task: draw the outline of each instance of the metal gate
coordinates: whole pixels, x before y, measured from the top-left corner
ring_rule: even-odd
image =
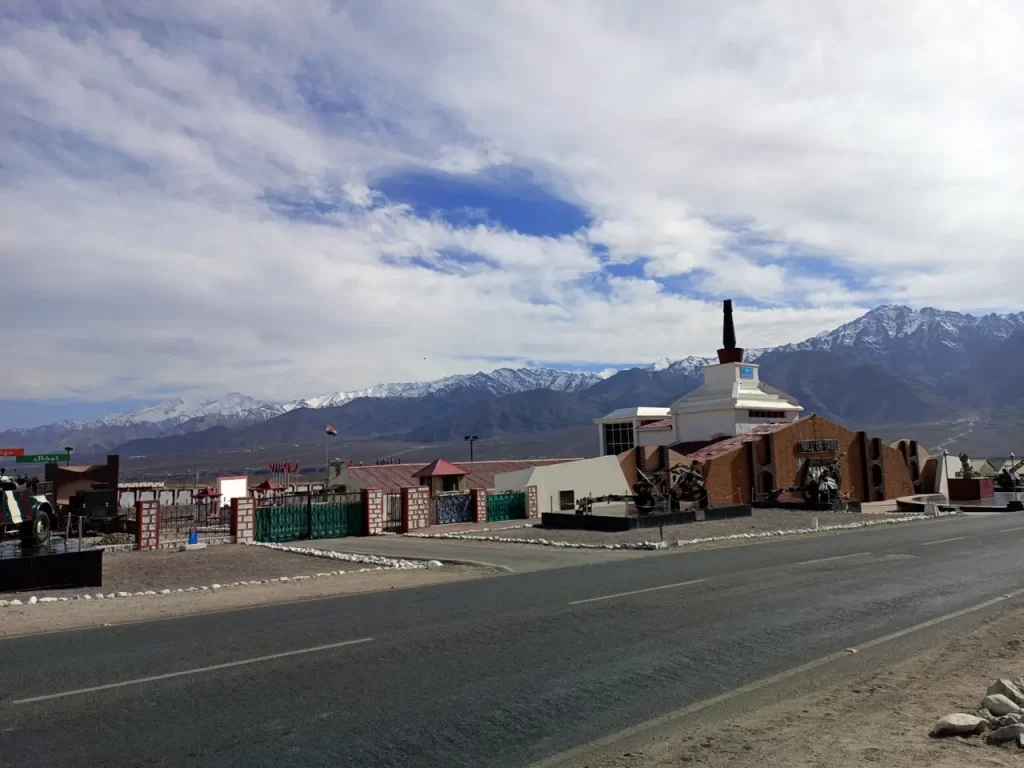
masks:
[[[510,491],[506,492],[488,494],[487,501],[487,518],[489,522],[503,521],[526,518],[526,504],[524,492]]]
[[[402,507],[402,493],[387,493],[385,496],[383,530],[384,532],[403,533]]]
[[[167,542],[181,540],[188,540],[190,533],[195,533],[200,541],[213,538],[230,536],[230,508],[220,506],[220,498],[214,498],[207,500],[200,500],[191,504],[161,505],[159,511],[160,540]],[[131,516],[134,520],[134,509]]]
[[[315,539],[365,535],[364,507],[361,492],[347,493],[330,492],[317,494],[283,494],[260,502],[255,512],[255,540],[265,542],[283,542],[301,539]]]
[[[441,493],[433,499],[434,508],[433,515],[435,524],[467,523],[475,521],[475,510],[472,504],[472,496],[470,492],[460,492]]]

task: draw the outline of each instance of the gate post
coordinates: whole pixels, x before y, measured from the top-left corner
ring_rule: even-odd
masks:
[[[533,519],[539,517],[538,491],[536,486],[531,485],[525,488],[526,516],[527,519]]]
[[[254,541],[255,505],[255,501],[253,497],[233,498],[231,502],[231,534],[235,539],[235,543],[246,543]]]
[[[307,530],[307,539],[313,539],[313,524],[312,501],[312,495],[308,493],[307,496],[306,514]]]
[[[472,489],[472,502],[475,513],[475,523],[486,523],[488,519],[487,500],[488,491],[485,489]]]
[[[425,486],[414,486],[401,488],[402,504],[402,527],[403,533],[413,530],[430,526],[430,507],[431,499],[429,487]]]
[[[159,549],[160,527],[160,503],[156,500],[136,501],[136,540],[137,548],[142,551]]]
[[[364,519],[365,521],[365,535],[379,534],[383,532],[384,524],[384,494],[382,489],[376,488],[371,489],[363,489]]]

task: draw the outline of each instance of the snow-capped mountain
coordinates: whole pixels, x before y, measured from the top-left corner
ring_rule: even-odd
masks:
[[[263,410],[267,411],[268,415],[277,415],[287,410],[279,405],[258,400],[233,391],[220,398],[196,399],[189,399],[178,397],[150,406],[143,407],[129,412],[111,415],[100,422],[107,426],[119,426],[148,423],[177,425],[193,419],[208,416],[227,416],[244,417]]]

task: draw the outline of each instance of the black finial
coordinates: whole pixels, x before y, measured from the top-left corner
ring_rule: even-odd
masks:
[[[732,311],[732,302],[730,298],[724,301],[723,311],[724,315],[723,336],[723,349],[736,349],[736,339]]]

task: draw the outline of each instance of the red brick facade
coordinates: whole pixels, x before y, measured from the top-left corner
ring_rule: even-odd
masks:
[[[488,519],[487,498],[487,490],[481,489],[473,489],[472,505],[475,511],[475,522],[480,523],[486,523]]]
[[[431,524],[430,516],[431,498],[429,486],[415,486],[401,488],[402,502],[402,520],[403,532],[407,532],[421,528],[425,528]]]
[[[138,550],[143,551],[160,549],[160,532],[159,528],[160,514],[160,501],[148,500],[136,502],[136,539]]]
[[[540,518],[537,486],[527,486],[525,489],[526,513],[527,519]]]
[[[235,539],[235,543],[246,543],[254,541],[255,509],[255,498],[233,498],[231,504],[231,534]]]
[[[384,494],[382,490],[378,488],[364,489],[363,493],[364,513],[366,522],[365,529],[367,535],[381,533],[384,529]]]

